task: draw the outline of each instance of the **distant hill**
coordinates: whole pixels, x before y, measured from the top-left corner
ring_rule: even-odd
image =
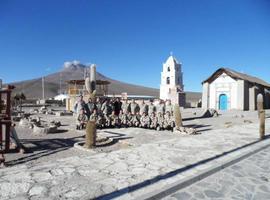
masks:
[[[83,79],[85,71],[87,66],[75,61],[73,62],[66,62],[62,70],[58,72],[48,75],[44,77],[45,83],[45,97],[50,98],[55,96],[59,93],[60,83],[61,78],[61,87],[64,91],[67,87],[66,81],[74,79]],[[97,79],[110,81],[109,89],[108,94],[120,94],[124,92],[130,95],[143,95],[159,97],[159,89],[141,86],[127,83],[112,79],[101,74],[101,73],[97,72]],[[15,93],[23,91],[28,99],[36,98],[34,99],[42,98],[42,78],[40,78],[12,83],[10,83],[16,86]],[[191,92],[187,92],[186,96],[188,100],[197,100],[201,99],[201,93]]]

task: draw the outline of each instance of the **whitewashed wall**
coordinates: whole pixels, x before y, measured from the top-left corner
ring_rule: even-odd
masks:
[[[226,74],[224,73],[221,75],[211,83],[210,82],[209,91],[209,108],[219,109],[219,96],[222,94],[226,94],[228,99],[228,109],[237,109],[238,107],[238,86],[237,81],[232,78]]]

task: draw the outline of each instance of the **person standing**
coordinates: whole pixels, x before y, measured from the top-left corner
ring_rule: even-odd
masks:
[[[148,115],[151,116],[153,112],[154,114],[156,112],[156,108],[154,104],[153,105],[153,100],[150,100],[150,104],[148,106]]]
[[[83,96],[81,95],[77,98],[79,99],[75,102],[74,107],[74,113],[76,113],[78,115],[80,113],[81,109],[85,109],[86,108],[86,104],[84,100],[83,101]]]
[[[171,100],[168,100],[166,105],[165,108],[165,113],[169,112],[170,116],[173,116],[173,105],[171,104]]]
[[[116,98],[115,102],[114,103],[114,107],[113,105],[115,114],[116,115],[118,116],[120,112],[122,105],[122,103],[119,98]]]
[[[121,108],[124,114],[128,114],[130,111],[130,104],[129,104],[127,99],[125,100],[124,100],[121,106]]]
[[[102,105],[101,99],[100,98],[96,98],[95,107],[96,105],[97,114],[101,114],[102,113],[101,109]]]
[[[146,116],[148,113],[148,105],[146,104],[145,103],[143,99],[142,102],[140,106],[140,114],[141,116],[144,112]]]
[[[165,106],[162,100],[159,100],[159,102],[157,106],[156,105],[157,113],[161,113],[163,116],[165,111]]]
[[[138,105],[135,101],[135,99],[132,99],[132,101],[130,105],[131,114],[134,115],[136,115],[137,111],[138,113],[139,107]]]

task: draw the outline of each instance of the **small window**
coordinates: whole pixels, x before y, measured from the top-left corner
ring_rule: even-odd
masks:
[[[167,83],[169,86],[170,82],[170,77],[167,77]]]
[[[170,72],[170,66],[168,66],[167,71]]]

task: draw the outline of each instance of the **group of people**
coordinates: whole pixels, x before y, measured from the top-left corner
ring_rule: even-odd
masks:
[[[97,128],[118,127],[116,128],[125,127],[137,127],[160,130],[165,129],[172,130],[175,125],[173,114],[173,107],[169,99],[165,104],[161,99],[157,105],[154,105],[152,100],[147,105],[143,99],[139,105],[133,98],[130,103],[128,100],[119,101],[121,100],[119,98],[107,99],[99,99],[98,97],[94,103],[90,98],[87,103],[84,101],[82,96],[80,96],[78,101],[75,103],[74,112],[77,113],[76,118],[77,121],[76,126],[77,129],[84,129],[88,120],[95,121]]]

